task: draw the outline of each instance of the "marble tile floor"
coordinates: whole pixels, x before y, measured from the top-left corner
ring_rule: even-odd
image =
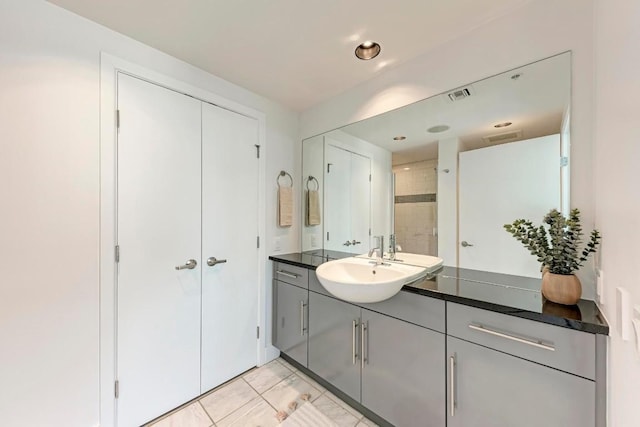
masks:
[[[376,427],[378,426],[327,390],[284,360],[280,358],[261,367],[255,368],[207,393],[196,401],[186,405],[147,425],[155,427],[270,427],[279,425],[308,399],[316,409],[339,427]]]

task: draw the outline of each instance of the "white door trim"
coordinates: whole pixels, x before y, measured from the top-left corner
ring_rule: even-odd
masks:
[[[258,143],[260,147],[259,170],[258,175],[260,183],[258,191],[258,230],[261,242],[265,242],[266,230],[266,170],[265,166],[266,150],[266,118],[264,113],[237,103],[192,85],[102,52],[100,62],[100,259],[100,426],[114,426],[116,422],[115,412],[116,408],[114,389],[116,366],[116,289],[115,284],[116,196],[116,110],[117,72],[122,72],[197,98],[201,100],[258,120]],[[266,262],[259,262],[259,291],[258,302],[259,306],[256,321],[261,331],[256,350],[258,366],[265,363],[267,357],[266,326]],[[259,260],[266,260],[265,246],[261,244],[259,250]]]

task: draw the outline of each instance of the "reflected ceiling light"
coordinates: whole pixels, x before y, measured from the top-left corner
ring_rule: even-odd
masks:
[[[495,128],[499,128],[506,127],[512,125],[512,122],[505,122],[501,123],[494,125]]]
[[[393,140],[398,141],[402,141],[406,139],[406,136],[397,136],[393,138]]]
[[[450,127],[446,125],[437,125],[428,129],[427,131],[431,133],[438,133],[446,131],[450,129]]]
[[[379,55],[381,50],[381,46],[377,43],[372,41],[365,41],[356,47],[355,52],[356,57],[362,60],[369,60],[374,58]]]

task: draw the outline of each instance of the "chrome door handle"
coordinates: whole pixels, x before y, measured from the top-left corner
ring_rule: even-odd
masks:
[[[280,270],[276,270],[276,273],[293,279],[297,279],[300,275],[293,273],[292,273],[285,271]]]
[[[218,259],[214,257],[211,257],[207,259],[207,265],[212,267],[218,264],[225,263],[228,261],[225,259],[218,260]]]
[[[304,314],[305,310],[304,310],[307,305],[304,301],[300,301],[300,335],[304,337],[305,333],[306,329],[305,330]]]
[[[470,329],[510,340],[525,344],[550,351],[555,351],[555,347],[551,345],[546,344],[541,340],[534,340],[525,338],[521,338],[498,331],[479,324],[469,324],[468,326]]]
[[[461,244],[462,247],[471,247],[475,245],[469,243],[466,241],[462,241]]]
[[[345,243],[342,244],[345,246],[349,246],[353,244],[351,242],[347,240]]]
[[[358,327],[358,325],[357,320],[353,320],[352,323],[352,364],[356,366],[356,360],[357,356],[356,349],[356,334]]]
[[[190,269],[194,269],[197,265],[197,261],[193,259],[189,259],[184,265],[176,266],[175,269],[177,270]]]
[[[361,244],[361,242],[357,241],[355,239],[351,241],[351,244],[354,245]]]
[[[366,339],[365,337],[368,332],[368,329],[366,325],[366,322],[363,320],[361,324],[361,367],[363,368],[365,367],[365,363],[369,363],[368,362],[366,355]]]
[[[450,414],[452,417],[455,416],[456,403],[455,400],[456,393],[455,392],[455,385],[456,381],[455,380],[456,358],[455,354],[450,357],[450,397],[449,395],[450,401]]]

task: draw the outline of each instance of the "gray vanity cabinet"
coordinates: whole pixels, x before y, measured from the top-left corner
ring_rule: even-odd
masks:
[[[445,335],[425,328],[362,308],[362,346],[363,350],[361,404],[396,426],[410,426],[419,425],[422,419],[427,426],[445,426],[446,418],[445,406],[446,402],[443,386],[445,379]]]
[[[278,281],[274,281],[275,291],[275,306],[274,337],[273,342],[274,346],[305,367],[307,366],[308,318],[308,290],[286,283]]]
[[[547,427],[595,427],[594,405],[595,399],[595,382],[475,344],[449,336],[447,340],[448,366],[447,375],[447,414],[449,427],[484,427],[488,426]]]
[[[360,401],[360,362],[358,352],[360,314],[360,307],[329,297],[313,292],[309,292],[309,369],[357,401]]]

